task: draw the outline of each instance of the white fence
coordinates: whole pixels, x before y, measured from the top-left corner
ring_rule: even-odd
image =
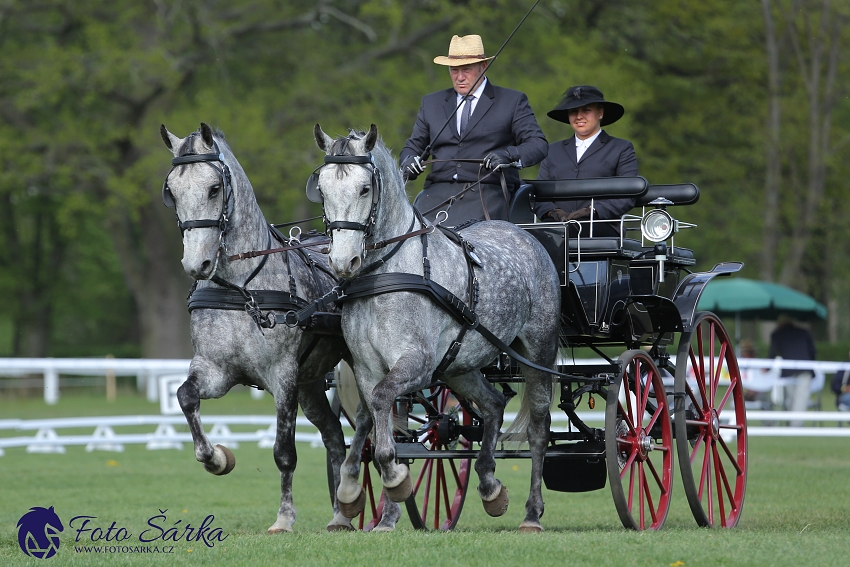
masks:
[[[91,417],[24,420],[0,420],[0,457],[4,454],[4,448],[25,447],[28,453],[66,453],[66,446],[85,445],[86,451],[100,450],[122,452],[125,444],[145,444],[148,450],[169,449],[182,449],[184,443],[192,443],[191,433],[177,431],[174,426],[185,426],[186,422],[183,416],[150,416]],[[850,412],[790,412],[752,411],[748,413],[748,425],[757,422],[774,422],[772,426],[748,426],[749,436],[830,437],[850,437],[850,427],[828,427],[815,425],[807,427],[788,427],[777,423],[798,420],[822,424],[830,422],[842,423],[850,421]],[[202,416],[208,427],[208,436],[212,442],[236,449],[240,442],[256,442],[260,448],[273,448],[276,431],[276,418],[272,415],[248,416]],[[322,446],[321,437],[305,417],[298,417],[296,427],[309,427],[310,431],[296,431],[295,442],[307,442],[314,446]],[[604,422],[605,413],[601,411],[578,413],[579,417],[588,424]],[[562,414],[552,414],[553,431],[563,431],[567,429],[568,418]],[[149,433],[118,433],[115,428],[149,426],[156,429]],[[94,428],[91,434],[61,435],[60,429]],[[230,426],[261,426],[258,430],[247,432],[232,432]],[[515,413],[507,413],[505,417],[505,426],[517,417]],[[7,432],[22,433],[16,436],[4,436]]]
[[[27,376],[42,375],[45,402],[52,405],[57,403],[60,397],[60,375],[105,377],[110,374],[114,376],[136,376],[137,386],[146,391],[147,400],[154,402],[159,400],[159,377],[164,375],[187,374],[190,361],[186,359],[112,359],[104,358],[64,359],[0,358],[0,377],[12,377],[19,381],[5,384],[0,378],[0,387],[20,385],[20,379]],[[802,361],[742,358],[737,361],[741,369],[767,369],[766,379],[777,380],[776,384],[780,384],[779,372],[783,369],[812,370],[815,374],[812,386],[812,392],[819,392],[824,386],[828,375],[844,369],[850,369],[850,362]],[[575,359],[576,364],[597,364],[605,361],[600,359]],[[569,364],[573,359],[562,359],[563,363]],[[32,382],[23,382],[23,386],[33,386]]]

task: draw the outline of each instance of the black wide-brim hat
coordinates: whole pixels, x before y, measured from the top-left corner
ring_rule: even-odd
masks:
[[[598,103],[603,107],[604,113],[600,125],[605,126],[613,123],[620,119],[625,113],[624,107],[617,103],[606,101],[602,92],[597,87],[586,85],[570,87],[565,93],[563,98],[555,108],[547,113],[549,117],[555,120],[569,124],[569,110],[578,108],[591,103]]]

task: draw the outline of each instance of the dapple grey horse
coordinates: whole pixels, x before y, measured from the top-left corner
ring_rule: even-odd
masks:
[[[309,420],[318,428],[335,471],[345,457],[345,443],[339,419],[332,411],[325,395],[324,377],[341,358],[346,348],[341,338],[324,336],[314,343],[312,335],[279,324],[263,330],[244,309],[197,308],[191,312],[191,333],[194,352],[187,379],[178,390],[178,399],[192,433],[196,457],[211,474],[228,474],[236,464],[233,454],[221,445],[213,446],[202,428],[199,412],[201,399],[222,398],[236,383],[263,388],[275,398],[277,429],[273,453],[281,478],[281,502],[275,523],[268,529],[269,533],[291,532],[296,513],[292,497],[292,477],[296,465],[295,426],[298,402]],[[289,252],[240,261],[228,261],[227,250],[239,252],[270,248],[270,227],[261,211],[248,178],[221,134],[203,123],[198,131],[180,139],[161,126],[161,136],[173,155],[189,163],[177,163],[172,169],[163,188],[163,201],[175,208],[183,233],[183,269],[196,280],[195,293],[220,286],[210,280],[229,282],[241,287],[248,278],[252,290],[290,290],[292,282],[298,296],[309,301],[321,295],[320,283],[313,276],[317,273],[325,290],[336,284],[328,268],[312,270],[298,254]],[[342,515],[332,492],[334,516],[327,530],[353,529],[349,520]],[[338,474],[334,474],[334,487],[339,483]],[[315,262],[327,262],[318,254]],[[310,348],[304,361],[298,359]]]
[[[385,492],[393,501],[404,501],[412,492],[409,468],[395,462],[396,452],[393,437],[393,404],[398,395],[428,387],[447,350],[458,337],[462,325],[426,294],[409,291],[395,292],[352,299],[344,302],[342,324],[344,337],[353,357],[355,378],[375,424],[375,462],[380,470]],[[415,225],[422,226],[406,194],[403,179],[394,159],[379,138],[375,124],[367,134],[352,131],[349,136],[333,140],[316,125],[314,132],[316,143],[329,156],[371,156],[371,163],[339,163],[347,160],[327,157],[317,174],[317,187],[332,242],[329,256],[331,268],[343,279],[354,279],[366,272],[372,275],[406,273],[424,276],[424,246],[419,236],[368,251],[375,243],[410,233]],[[556,359],[560,309],[560,281],[550,258],[537,240],[509,222],[493,221],[476,223],[461,232],[472,245],[482,266],[473,268],[479,291],[476,311],[479,323],[533,364],[552,369]],[[456,358],[438,377],[457,394],[475,403],[482,415],[483,437],[475,468],[479,476],[478,492],[489,515],[499,516],[508,509],[507,491],[495,476],[494,454],[506,400],[479,372],[499,355],[500,350],[474,329],[465,334]],[[540,531],[543,508],[541,489],[543,461],[549,435],[553,374],[524,366],[526,384],[521,412],[528,422],[527,435],[532,455],[531,487],[521,531]],[[427,236],[427,254],[433,281],[467,302],[469,268],[464,251],[437,229]],[[351,517],[362,505],[362,487],[358,484],[359,454],[356,437],[343,467],[338,495],[342,512]]]

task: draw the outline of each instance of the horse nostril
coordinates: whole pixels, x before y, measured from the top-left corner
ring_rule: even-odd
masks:
[[[212,266],[212,262],[209,260],[207,260],[202,263],[199,273],[204,275],[208,275],[210,273]]]
[[[361,259],[358,255],[350,261],[349,266],[349,273],[353,273],[357,271],[360,267],[361,263]]]

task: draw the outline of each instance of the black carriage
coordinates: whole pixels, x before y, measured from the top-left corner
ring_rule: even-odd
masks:
[[[562,303],[561,346],[590,348],[602,362],[575,363],[564,348],[558,366],[559,404],[568,419],[568,427],[552,430],[543,475],[548,490],[578,492],[602,489],[609,483],[620,520],[625,527],[640,530],[661,528],[669,510],[676,452],[686,497],[699,526],[735,527],[741,515],[747,478],[747,429],[741,381],[733,346],[721,321],[713,313],[696,311],[699,296],[710,279],[741,270],[739,262],[720,263],[707,272],[692,271],[696,261],[691,250],[676,245],[677,232],[695,226],[676,219],[669,209],[698,202],[699,190],[694,184],[648,186],[645,179],[640,177],[528,182],[515,193],[510,219],[532,233],[547,249],[561,277]],[[439,382],[427,390],[397,399],[396,456],[411,467],[415,491],[405,504],[414,527],[425,529],[453,529],[459,519],[468,487],[475,442],[481,439],[480,416],[473,405],[456,397]],[[612,198],[634,195],[643,212],[614,221],[591,220],[535,224],[532,209],[535,201]],[[512,385],[522,381],[518,365],[505,355],[483,373],[510,397],[515,393]],[[363,485],[370,499],[359,527],[366,529],[375,524],[381,513],[380,491],[369,478],[370,446],[363,449],[364,472]],[[619,237],[593,237],[594,228],[612,222],[618,226]],[[527,458],[529,452],[501,446],[496,458]],[[604,417],[593,412],[597,398],[605,401]],[[610,347],[625,349],[618,357],[609,357]],[[590,425],[601,418],[605,425]]]

